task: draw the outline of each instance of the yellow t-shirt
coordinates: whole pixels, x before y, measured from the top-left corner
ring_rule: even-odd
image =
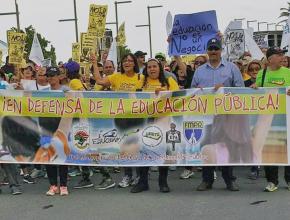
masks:
[[[144,80],[144,75],[136,73],[135,74],[135,75],[131,77],[127,76],[124,72],[123,74],[119,73],[115,73],[113,74],[108,76],[108,79],[111,84],[111,87],[113,91],[135,91],[142,88]]]
[[[143,91],[152,91],[161,90],[165,91],[167,90],[171,91],[175,91],[179,90],[179,87],[176,81],[171,77],[168,78],[167,81],[168,79],[169,88],[166,87],[168,86],[164,86],[162,87],[160,82],[159,79],[152,79],[148,77],[147,79],[147,83],[146,84],[144,88],[143,86]]]
[[[69,82],[69,86],[71,90],[85,90],[83,83],[82,84],[81,80],[77,79],[74,79]]]

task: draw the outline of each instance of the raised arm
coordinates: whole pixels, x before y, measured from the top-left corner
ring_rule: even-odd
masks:
[[[111,85],[110,81],[109,80],[107,76],[103,77],[101,76],[98,68],[96,56],[95,54],[91,54],[90,56],[91,64],[92,62],[94,72],[93,73],[94,79],[95,79],[97,84],[100,85],[107,87],[110,87]]]

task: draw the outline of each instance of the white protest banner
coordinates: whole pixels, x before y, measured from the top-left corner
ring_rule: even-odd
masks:
[[[169,36],[172,30],[173,24],[173,19],[172,15],[170,11],[168,11],[166,18],[166,26],[167,36]]]
[[[245,37],[244,30],[240,29],[240,30],[228,30],[225,36],[225,41],[226,49],[225,47],[227,54],[227,58],[229,61],[233,61],[237,60],[244,54],[245,50]]]
[[[268,46],[268,35],[266,34],[255,34],[254,37],[254,39],[257,44],[260,48],[268,48],[269,44]]]
[[[208,41],[212,38],[217,37],[218,29],[217,19],[216,15],[216,11],[205,11],[207,12],[202,12],[190,14],[183,14],[175,15],[169,45],[169,56],[179,55],[196,54],[202,54],[206,53],[206,46]]]
[[[260,60],[264,58],[264,55],[259,47],[255,41],[246,30],[245,32],[245,42],[247,50],[249,51],[252,56],[253,60],[254,59]]]
[[[44,58],[40,43],[39,42],[37,35],[37,33],[34,33],[34,36],[32,45],[29,57],[30,61],[31,60],[39,66],[43,65],[42,64],[42,60],[43,62]]]
[[[288,52],[285,54],[288,56],[290,56],[289,46],[290,44],[290,15],[289,17],[285,26],[284,26],[282,38],[281,42],[281,46],[279,46],[283,49],[288,49]]]
[[[115,39],[114,38],[110,48],[107,59],[108,60],[114,61],[113,62],[116,67],[118,63],[117,62],[117,43]]]

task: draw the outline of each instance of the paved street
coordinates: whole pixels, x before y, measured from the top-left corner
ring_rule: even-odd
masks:
[[[160,220],[191,219],[196,219],[243,220],[247,219],[252,220],[288,220],[290,215],[290,192],[286,190],[284,181],[282,181],[282,171],[280,176],[281,184],[278,192],[270,193],[261,192],[266,183],[264,178],[254,181],[247,179],[248,168],[238,168],[236,174],[239,178],[241,192],[229,192],[225,190],[220,172],[218,172],[218,179],[214,186],[213,190],[206,192],[198,192],[194,190],[200,181],[200,173],[197,173],[194,178],[187,180],[180,180],[178,177],[182,169],[170,173],[169,182],[172,192],[168,194],[162,194],[158,192],[157,173],[152,173],[150,179],[150,191],[137,194],[133,194],[129,193],[129,189],[121,189],[117,188],[105,191],[97,191],[90,189],[75,190],[70,187],[70,195],[64,198],[59,196],[51,197],[45,196],[48,184],[46,179],[40,179],[36,185],[22,185],[24,195],[14,196],[10,195],[8,187],[2,187],[1,201],[0,206],[1,220],[12,220],[16,219],[27,220],[38,219],[36,220],[54,219],[58,220],[63,219],[77,220],[90,219],[105,220],[122,219],[131,220],[156,219]],[[80,177],[74,177],[68,185],[73,186]],[[95,174],[93,179],[97,184],[100,180],[100,174]],[[121,179],[121,174],[112,175],[117,182]],[[250,204],[255,202],[259,204]]]

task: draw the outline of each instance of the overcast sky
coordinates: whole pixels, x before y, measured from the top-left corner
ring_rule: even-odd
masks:
[[[119,15],[119,23],[126,22],[126,27],[127,45],[133,52],[137,50],[142,50],[149,53],[149,43],[148,28],[136,28],[135,25],[148,23],[147,10],[147,5],[163,5],[163,8],[152,9],[151,11],[153,54],[160,51],[165,52],[167,47],[165,21],[168,10],[173,14],[185,14],[210,10],[217,10],[218,23],[220,30],[224,30],[230,20],[237,18],[246,18],[246,20],[254,20],[263,21],[271,23],[275,23],[279,21],[280,8],[287,6],[287,0],[194,0],[131,0],[134,2],[130,4],[119,5],[118,9]],[[20,15],[20,24],[22,28],[33,25],[37,31],[47,38],[56,48],[57,56],[57,60],[67,60],[71,55],[71,45],[75,40],[75,33],[74,22],[67,22],[61,23],[57,21],[60,19],[73,18],[74,14],[73,9],[73,0],[18,0]],[[77,0],[77,10],[79,22],[79,32],[87,32],[89,6],[91,3],[100,4],[107,4],[109,8],[107,22],[111,22],[115,21],[115,17],[114,0],[105,1],[103,0]],[[16,26],[16,20],[15,16],[0,16],[0,39],[6,42],[6,30],[10,29],[12,26]],[[14,0],[0,0],[0,13],[15,11]],[[109,24],[106,28],[112,28],[115,34],[115,26]],[[252,23],[251,25],[257,30],[257,24]],[[261,25],[261,29],[266,29],[266,25]],[[274,25],[269,27],[274,30]],[[246,21],[244,21],[244,26],[246,26]]]

